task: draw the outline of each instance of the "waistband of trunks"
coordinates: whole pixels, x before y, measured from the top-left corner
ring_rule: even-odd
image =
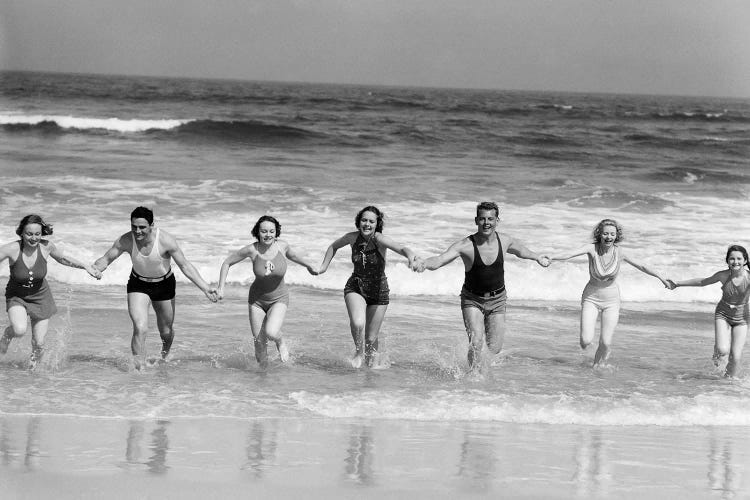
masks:
[[[497,296],[501,294],[506,291],[505,286],[488,292],[482,293],[475,292],[464,285],[463,289],[472,294],[479,297],[488,298]]]
[[[138,274],[133,270],[131,270],[131,276],[139,280],[146,282],[152,283],[164,281],[174,274],[171,268],[165,275],[158,277],[145,277]]]

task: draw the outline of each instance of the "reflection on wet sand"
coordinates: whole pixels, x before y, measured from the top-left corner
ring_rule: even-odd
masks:
[[[162,420],[156,420],[156,426],[151,433],[151,442],[149,446],[151,453],[147,460],[142,461],[143,452],[142,447],[144,437],[145,429],[143,421],[131,421],[129,427],[126,443],[126,462],[133,465],[146,465],[149,472],[156,474],[164,474],[169,470],[169,466],[166,465],[169,448],[169,441],[167,433],[167,427],[170,421]]]
[[[497,461],[494,441],[487,436],[479,434],[470,430],[465,430],[460,450],[460,458],[458,472],[458,476],[469,484],[465,486],[470,490],[477,492],[487,492],[491,490]]]
[[[277,421],[270,422],[263,420],[252,421],[247,438],[246,453],[247,461],[241,469],[251,471],[255,479],[261,479],[266,471],[275,463],[278,444]]]
[[[14,434],[9,421],[3,419],[0,428],[3,432],[0,436],[0,453],[3,465],[10,466],[16,465],[21,463],[21,458],[25,470],[30,471],[34,471],[39,467],[42,454],[40,446],[40,442],[41,422],[40,417],[31,417],[26,421],[26,426],[25,439],[26,437],[25,449],[23,453],[13,449],[13,445],[11,440]]]
[[[347,480],[355,482],[362,485],[374,485],[374,480],[373,464],[374,462],[374,448],[373,430],[371,426],[352,426],[350,437],[345,460],[345,476]]]
[[[579,434],[575,457],[575,470],[573,480],[576,486],[578,495],[584,497],[605,498],[608,493],[612,477],[607,456],[607,443],[601,429],[594,428],[580,430]]]
[[[711,490],[721,492],[721,499],[731,499],[735,498],[741,485],[742,471],[741,464],[737,464],[735,445],[735,441],[733,436],[720,436],[713,429],[709,442],[708,464],[709,464],[708,476],[709,486]]]

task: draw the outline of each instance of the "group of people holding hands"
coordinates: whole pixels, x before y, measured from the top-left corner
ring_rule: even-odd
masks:
[[[599,344],[594,357],[595,367],[608,360],[620,309],[620,294],[617,279],[622,261],[659,280],[667,289],[722,283],[722,297],[716,308],[714,360],[730,378],[738,375],[749,322],[750,270],[746,249],[736,244],[729,247],[726,256],[727,267],[707,277],[674,282],[627,256],[620,243],[623,239],[623,227],[613,219],[604,219],[595,226],[591,242],[576,250],[551,256],[530,251],[519,239],[498,231],[499,207],[492,201],[477,204],[474,233],[452,244],[442,253],[422,260],[408,247],[384,235],[384,214],[375,206],[366,206],[355,215],[355,230],[342,235],[329,246],[318,269],[299,255],[281,237],[280,221],[269,215],[260,217],[250,232],[256,241],[230,253],[221,266],[217,288],[212,288],[183,254],[174,236],[154,226],[152,210],[138,206],[131,214],[131,230],[119,237],[105,254],[90,265],[65,254],[45,237],[52,234],[52,227],[36,214],[23,217],[16,230],[19,240],[0,246],[0,261],[9,260],[10,270],[5,297],[10,324],[0,338],[0,354],[7,352],[10,341],[25,334],[30,319],[32,338],[31,367],[41,358],[49,319],[57,310],[45,276],[49,257],[66,266],[83,269],[97,280],[113,261],[126,252],[131,256],[132,269],[127,286],[128,311],[133,324],[131,348],[136,369],[140,369],[144,360],[149,304],[155,312],[162,344],[161,357],[166,358],[173,342],[176,283],[171,264],[173,259],[185,276],[215,302],[222,299],[230,267],[249,258],[255,278],[249,289],[248,306],[256,359],[262,367],[268,363],[267,345],[270,340],[276,345],[282,363],[290,357],[281,330],[289,301],[289,291],[284,279],[288,260],[303,266],[313,275],[325,273],[339,248],[350,247],[353,272],[343,289],[355,351],[351,366],[387,367],[378,350],[378,336],[389,302],[389,289],[385,269],[388,249],[406,257],[409,267],[416,272],[439,269],[460,257],[466,274],[460,295],[461,309],[469,341],[468,358],[470,369],[478,366],[484,345],[495,355],[501,351],[505,333],[506,294],[505,283],[505,253],[543,265],[587,255],[590,278],[581,296],[580,345],[584,350],[594,341],[597,319],[601,318]]]

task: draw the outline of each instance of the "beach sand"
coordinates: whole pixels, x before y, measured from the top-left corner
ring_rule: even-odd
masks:
[[[270,498],[440,498],[501,496],[511,498],[745,498],[750,492],[742,477],[750,458],[750,434],[743,428],[711,428],[605,427],[386,421],[358,421],[320,418],[300,419],[196,419],[144,420],[88,419],[46,416],[1,416],[0,465],[3,479],[3,498],[209,498],[242,498],[259,495]]]

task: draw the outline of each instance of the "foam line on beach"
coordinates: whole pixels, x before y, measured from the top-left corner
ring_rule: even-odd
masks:
[[[707,425],[750,426],[750,403],[745,398],[718,394],[707,394],[694,397],[652,397],[636,394],[624,400],[595,396],[540,395],[532,394],[497,395],[479,391],[472,391],[462,394],[441,390],[416,397],[407,391],[386,393],[374,391],[329,395],[319,395],[304,391],[294,392],[289,395],[299,406],[316,414],[331,418],[357,418],[394,419],[422,421],[453,421],[498,422],[529,424],[616,426],[636,426],[653,425],[665,427]]]

